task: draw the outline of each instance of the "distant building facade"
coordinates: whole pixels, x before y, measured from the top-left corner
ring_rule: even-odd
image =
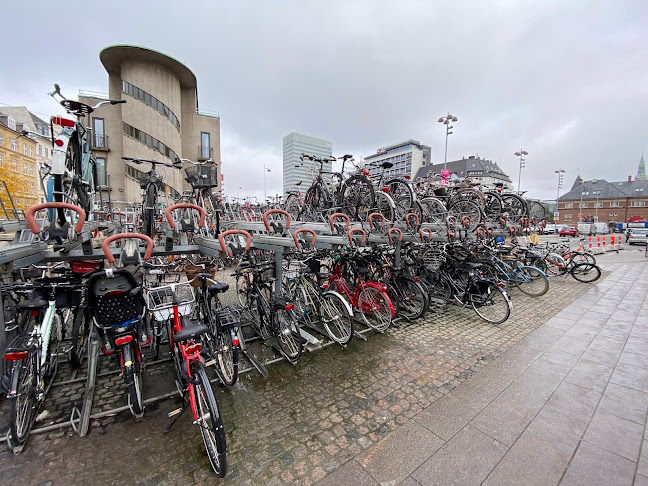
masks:
[[[201,162],[210,158],[216,162],[219,186],[212,190],[218,194],[221,190],[220,117],[216,114],[198,111],[197,79],[188,67],[165,54],[146,48],[127,45],[116,45],[103,49],[99,57],[108,74],[108,94],[80,91],[78,100],[91,106],[106,98],[127,100],[125,104],[100,106],[86,121],[92,128],[92,150],[97,162],[97,183],[110,190],[113,207],[140,203],[143,195],[138,180],[151,169],[149,164],[137,165],[121,160],[122,156],[172,163],[182,157]],[[183,171],[160,167],[159,172],[164,175],[163,191],[175,197],[190,189]]]
[[[0,178],[5,184],[0,183],[0,197],[4,210],[0,209],[0,218],[7,218],[12,219],[17,216],[13,213],[13,208],[19,211],[24,211],[38,202],[37,185],[39,180],[36,157],[37,149],[37,141],[22,135],[23,125],[18,123],[12,116],[0,114]]]
[[[310,169],[318,170],[320,166],[316,163],[309,161],[301,162],[300,157],[303,153],[320,157],[330,157],[332,154],[332,142],[314,137],[293,132],[283,138],[283,191],[284,197],[288,192],[296,189],[295,183],[302,182],[301,189],[304,194],[311,184],[314,176],[318,172],[314,172]],[[332,168],[332,163],[328,162],[323,165],[325,171],[331,172]]]
[[[474,182],[479,182],[484,188],[491,189],[497,187],[501,187],[506,190],[513,189],[512,182],[508,175],[507,176],[497,163],[490,160],[483,159],[476,155],[454,161],[447,162],[446,167],[449,171],[460,179],[467,178]],[[420,168],[416,174],[416,178],[425,178],[434,173],[440,174],[444,167],[444,164],[435,164]]]
[[[610,224],[638,221],[648,221],[648,179],[634,179],[629,175],[626,181],[614,182],[609,182],[604,179],[583,180],[578,176],[570,191],[559,197],[558,207],[560,222],[567,224],[576,224],[580,222],[604,222]]]
[[[384,169],[380,166],[386,161],[394,165],[390,168],[385,170],[384,177],[407,177],[412,178],[421,168],[429,166],[431,159],[431,147],[422,144],[416,140],[410,139],[399,143],[379,148],[376,153],[364,158],[364,169],[369,171],[369,177],[375,180],[379,178]]]

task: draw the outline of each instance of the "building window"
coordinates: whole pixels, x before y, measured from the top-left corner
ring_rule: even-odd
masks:
[[[588,208],[588,203],[581,203],[580,206],[580,208]]]
[[[595,202],[594,204],[594,208],[603,208],[603,203],[601,202]]]
[[[180,127],[179,121],[175,114],[163,103],[152,95],[125,81],[122,81],[122,88],[123,92],[139,100],[152,108],[168,119],[179,131]]]
[[[38,150],[39,156],[42,156],[42,145],[39,144],[38,146]]]
[[[619,207],[619,202],[617,201],[611,201],[610,204],[610,208],[617,207]]]
[[[131,137],[141,142],[146,145],[148,145],[147,140],[150,140],[150,147],[163,154],[174,162],[180,159],[179,158],[176,153],[163,143],[160,141],[140,130],[124,122],[123,126],[124,132],[127,136]]]
[[[17,151],[17,143],[15,139],[11,139],[11,150],[16,151]]]
[[[16,159],[12,159],[12,169],[14,172],[18,172],[18,164]]]
[[[205,132],[201,132],[201,138],[200,157],[204,159],[210,158],[210,153],[211,149],[210,142],[210,133]]]
[[[573,203],[565,203],[564,205],[564,209],[572,209],[573,207]]]
[[[26,176],[28,173],[28,165],[29,164],[25,163],[23,165],[23,172]]]
[[[29,154],[30,158],[33,158],[33,147],[29,147]]]
[[[47,147],[45,149],[45,157],[48,158],[49,158],[49,151]]]
[[[27,145],[25,144],[23,144],[23,155],[27,155]]]
[[[96,165],[97,179],[96,183],[99,185],[107,185],[106,164],[106,159],[102,157],[96,157]]]
[[[0,168],[4,167],[3,159],[3,155],[1,153],[0,155]]]
[[[33,176],[34,174],[34,165],[32,164],[30,164],[30,175]]]
[[[631,201],[631,207],[645,207],[646,205],[646,201]]]
[[[15,131],[16,129],[16,124],[15,119],[9,116],[8,115],[7,124],[8,128]]]
[[[93,118],[93,127],[94,147],[99,148],[106,148],[107,144],[106,144],[104,123],[104,119],[100,118]]]
[[[0,147],[3,143],[3,136],[0,132]]]

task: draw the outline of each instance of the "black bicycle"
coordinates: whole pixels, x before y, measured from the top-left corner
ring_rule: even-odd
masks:
[[[140,179],[140,186],[143,191],[142,224],[142,233],[152,238],[155,233],[155,223],[156,219],[158,195],[163,178],[155,169],[159,165],[179,170],[182,168],[180,164],[171,164],[150,160],[127,157],[122,157],[123,160],[138,164],[147,163],[151,164],[151,169],[144,177]]]

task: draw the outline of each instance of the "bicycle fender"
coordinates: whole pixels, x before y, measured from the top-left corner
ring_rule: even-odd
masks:
[[[353,317],[353,311],[351,306],[347,300],[339,293],[335,291],[331,290],[327,291],[322,294],[325,295],[331,294],[341,298],[342,302],[343,302],[349,316]]]
[[[386,285],[378,282],[369,281],[371,282],[366,282],[365,286],[374,288],[384,294],[384,295],[389,303],[392,317],[396,316],[395,315],[395,309],[393,303],[391,299],[387,294],[386,291]]]

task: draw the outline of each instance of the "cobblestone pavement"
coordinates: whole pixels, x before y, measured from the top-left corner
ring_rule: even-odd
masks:
[[[166,435],[163,430],[170,423],[166,413],[178,406],[176,400],[170,399],[148,406],[143,419],[136,420],[127,412],[93,421],[87,438],[79,438],[68,428],[31,436],[23,453],[14,457],[4,444],[0,445],[0,481],[4,484],[137,484],[153,486],[159,484],[312,484],[326,477],[394,431],[408,424],[414,416],[486,366],[497,357],[592,287],[561,276],[552,280],[550,291],[541,298],[530,298],[512,289],[513,311],[511,318],[503,325],[494,326],[481,321],[472,310],[453,306],[428,314],[417,322],[404,324],[381,335],[368,333],[368,341],[355,340],[345,349],[329,346],[311,355],[305,354],[295,367],[284,362],[270,366],[268,379],[248,372],[233,389],[214,387],[227,432],[229,471],[225,480],[217,480],[211,473],[200,436],[187,413]],[[50,415],[37,426],[67,418],[73,405],[80,404],[83,382],[68,386],[53,387],[45,407]],[[126,404],[120,376],[113,374],[102,378],[96,396],[94,412]],[[144,376],[145,397],[171,391],[174,386],[170,366],[166,364],[148,366]],[[8,413],[7,402],[0,404],[0,432],[4,434]],[[101,367],[116,369],[116,362],[104,359]]]

